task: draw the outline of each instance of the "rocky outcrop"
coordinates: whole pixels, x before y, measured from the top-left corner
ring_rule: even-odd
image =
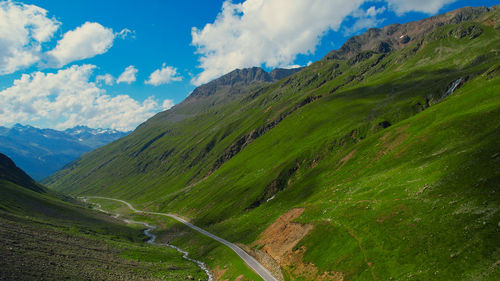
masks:
[[[272,81],[277,81],[287,77],[303,69],[305,67],[298,67],[300,68],[285,69],[281,68],[277,68],[269,72],[269,76],[274,80]]]
[[[285,69],[275,69],[268,73],[263,69],[259,67],[251,67],[253,68],[237,69],[232,71],[206,84],[200,86],[193,91],[186,100],[187,101],[213,95],[221,88],[229,86],[229,87],[237,85],[249,85],[258,82],[273,82],[287,77],[301,70],[303,68]]]
[[[212,167],[209,173],[210,174],[216,170],[226,162],[233,157],[238,153],[244,148],[251,143],[256,139],[264,134],[269,131],[280,123],[285,118],[296,110],[322,97],[321,95],[317,96],[310,96],[306,98],[288,111],[283,113],[276,119],[259,127],[259,128],[253,130],[246,135],[243,136],[230,145],[216,161]]]
[[[332,51],[324,57],[325,60],[336,59],[342,60],[346,59],[350,59],[362,52],[367,51],[373,51],[377,53],[386,53],[406,47],[409,43],[421,41],[428,34],[432,32],[441,26],[448,24],[458,24],[467,21],[479,19],[482,16],[490,11],[499,8],[495,6],[490,8],[482,7],[467,7],[436,16],[421,20],[404,24],[393,24],[380,29],[376,28],[369,29],[364,33],[358,36],[351,37],[340,49]],[[472,34],[480,34],[479,30],[475,29],[468,32]]]

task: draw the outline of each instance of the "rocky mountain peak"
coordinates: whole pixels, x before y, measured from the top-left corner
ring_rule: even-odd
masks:
[[[435,30],[439,27],[448,24],[456,24],[471,20],[475,20],[492,10],[498,9],[498,5],[490,8],[484,7],[466,7],[443,14],[420,20],[403,24],[394,24],[381,28],[373,28],[369,29],[361,35],[350,37],[342,47],[327,54],[323,59],[340,59],[340,60],[353,58],[361,52],[366,51],[372,51],[378,53],[386,53],[395,50],[401,49],[413,42],[420,41],[428,34]]]
[[[210,96],[214,94],[222,88],[232,87],[236,85],[241,86],[246,86],[255,83],[270,83],[284,78],[301,70],[303,68],[285,69],[275,69],[268,73],[262,67],[251,67],[253,68],[236,69],[206,84],[200,86],[194,90],[186,100],[188,101],[205,96]]]
[[[260,67],[251,67],[253,68],[236,69],[225,75],[213,81],[219,84],[226,85],[233,85],[237,83],[249,84],[253,82],[260,81],[269,82],[273,80],[266,71]]]
[[[272,70],[269,74],[273,81],[277,81],[287,77],[303,69],[305,67],[299,67],[297,68],[276,68]]]

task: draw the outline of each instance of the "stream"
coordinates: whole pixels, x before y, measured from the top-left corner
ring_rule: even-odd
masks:
[[[125,222],[131,224],[142,224],[146,229],[142,232],[149,238],[147,242],[148,244],[155,245],[153,244],[166,246],[174,249],[181,253],[184,259],[197,264],[207,275],[207,281],[213,281],[213,276],[205,263],[201,261],[194,259],[188,257],[189,253],[173,245],[166,243],[155,243],[156,235],[151,232],[156,229],[156,227],[145,222],[137,221],[126,219],[121,219]],[[87,198],[81,197],[83,202],[92,204],[96,210],[97,210],[110,215],[114,218],[118,218],[121,214],[114,214],[102,209],[102,206],[98,203],[88,202]]]

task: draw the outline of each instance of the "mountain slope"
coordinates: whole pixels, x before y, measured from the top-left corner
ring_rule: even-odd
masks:
[[[73,194],[97,194],[129,199],[150,209],[179,213],[231,241],[243,243],[258,257],[275,261],[286,280],[370,280],[375,279],[442,280],[453,279],[494,280],[499,272],[498,223],[500,216],[498,161],[500,128],[500,51],[499,10],[492,8],[466,8],[416,23],[404,25],[410,38],[400,43],[401,33],[369,30],[366,34],[349,41],[340,49],[308,67],[277,82],[231,89],[239,94],[216,104],[201,97],[189,103],[190,114],[174,120],[168,118],[178,115],[177,108],[159,114],[142,125],[128,137],[90,153],[47,180],[51,187]],[[358,42],[355,50],[349,45]]]
[[[8,155],[34,178],[40,180],[48,176],[61,168],[68,163],[76,159],[84,153],[113,141],[128,134],[114,130],[93,129],[83,126],[79,126],[60,131],[49,129],[39,129],[34,127],[17,124],[10,128],[0,127],[0,152]]]
[[[194,264],[185,260],[173,249],[155,248],[144,243],[141,229],[129,227],[106,215],[97,213],[76,204],[74,200],[51,191],[35,182],[4,155],[0,153],[0,257],[0,280],[163,280],[167,278],[171,280],[183,279],[190,275],[202,278],[205,274]],[[168,269],[173,267],[177,267],[176,272]]]
[[[13,161],[5,155],[0,153],[0,179],[11,182],[17,185],[22,186],[36,192],[46,192],[47,190],[42,186],[38,184],[32,179],[23,171],[17,167]]]

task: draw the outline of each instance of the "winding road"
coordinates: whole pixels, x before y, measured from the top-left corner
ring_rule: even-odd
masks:
[[[258,261],[236,245],[226,240],[204,230],[194,225],[175,215],[166,213],[153,212],[138,210],[134,208],[131,204],[123,200],[112,198],[93,196],[84,196],[90,198],[102,199],[115,201],[120,202],[128,206],[133,212],[138,213],[156,215],[164,216],[172,218],[197,231],[227,246],[231,249],[249,266],[260,276],[266,281],[279,281],[261,264]]]

